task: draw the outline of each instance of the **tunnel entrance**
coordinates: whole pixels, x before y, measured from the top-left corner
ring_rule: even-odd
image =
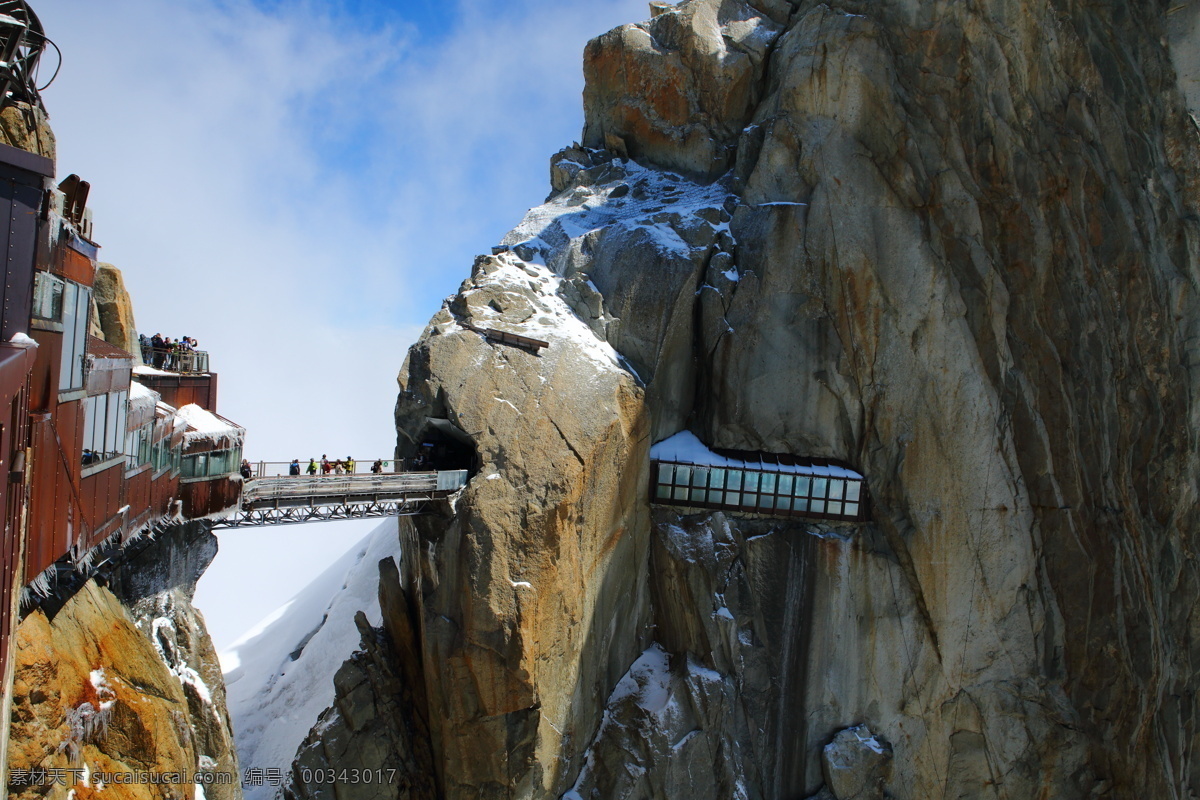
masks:
[[[477,468],[475,444],[468,435],[448,420],[437,418],[429,418],[428,423],[416,444],[415,453],[405,458],[405,470],[422,471],[466,470],[473,475]]]

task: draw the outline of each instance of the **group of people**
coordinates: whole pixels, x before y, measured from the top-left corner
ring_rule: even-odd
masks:
[[[339,475],[354,474],[358,466],[352,457],[348,457],[344,460],[338,459],[331,462],[326,454],[323,454],[319,462],[311,457],[304,471],[312,477],[319,473],[324,476],[332,474]],[[294,459],[289,466],[289,476],[301,476],[301,467],[298,459]],[[378,458],[371,466],[370,471],[376,474],[382,473],[384,468],[384,462]]]
[[[186,336],[173,340],[169,337],[165,337],[157,333],[148,338],[143,334],[139,334],[139,342],[143,350],[151,348],[153,366],[158,369],[170,369],[178,363],[183,354],[198,351],[197,339]]]

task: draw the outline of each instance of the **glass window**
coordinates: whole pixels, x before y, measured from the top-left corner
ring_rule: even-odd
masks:
[[[63,297],[63,340],[59,390],[64,391],[81,388],[84,384],[84,364],[90,308],[90,289],[78,285],[66,280]]]
[[[724,505],[732,507],[736,507],[740,505],[741,499],[741,495],[736,492],[727,492]]]
[[[792,506],[792,498],[785,496],[781,496],[776,499],[776,510],[785,511],[790,511]]]
[[[720,489],[724,487],[725,473],[727,472],[722,468],[712,468],[710,471],[709,484],[709,488]]]
[[[850,517],[857,517],[859,513],[859,504],[848,502],[845,505],[845,514]]]
[[[760,473],[754,472],[746,472],[744,477],[743,486],[744,490],[749,491],[757,491],[759,483]]]
[[[722,491],[716,490],[717,491],[710,490],[708,493],[708,503],[713,504],[721,504],[724,502],[723,498],[724,494]]]
[[[742,486],[743,471],[738,470],[729,470],[727,473],[726,489],[740,490]]]
[[[842,513],[842,503],[839,501],[828,501],[827,506],[826,513],[830,515],[835,515],[840,516]]]
[[[843,491],[845,482],[841,480],[829,480],[829,498],[834,499],[841,499],[843,495]]]
[[[676,487],[674,490],[674,500],[686,501],[688,499],[689,491],[686,487]]]
[[[811,496],[815,498],[824,498],[826,495],[828,482],[828,478],[813,478],[813,487]]]
[[[760,495],[758,504],[760,509],[765,509],[770,510],[774,508],[774,497],[769,495]]]
[[[687,466],[677,465],[675,472],[675,485],[680,486],[685,486],[689,485],[691,477],[691,468]]]
[[[660,463],[658,466],[658,482],[661,484],[671,484],[673,476],[674,466],[673,464],[665,463]]]
[[[707,490],[702,488],[693,488],[691,492],[691,501],[697,503],[705,503],[707,496]]]
[[[804,476],[798,476],[795,481],[794,494],[797,497],[806,497],[810,496],[811,482],[811,478]]]
[[[63,306],[64,280],[45,271],[39,270],[35,272],[34,285],[34,296],[32,310],[32,317],[54,321],[58,321],[62,318]]]
[[[656,497],[659,499],[670,499],[671,495],[671,487],[660,484],[656,488]]]
[[[781,495],[791,495],[793,491],[794,479],[793,475],[781,474],[778,478],[778,493]]]
[[[691,485],[694,487],[707,487],[708,483],[709,472],[708,468],[698,467],[692,469],[692,476]]]
[[[806,499],[796,499],[794,501],[793,510],[797,512],[804,513],[808,511],[809,505],[808,507],[809,501]]]
[[[760,491],[766,494],[775,494],[776,478],[776,473],[763,473],[761,477],[760,487]]]
[[[848,481],[847,486],[846,494],[845,496],[847,501],[857,501],[860,499],[861,481]]]
[[[825,514],[825,500],[812,499],[809,504],[809,512],[816,514]]]

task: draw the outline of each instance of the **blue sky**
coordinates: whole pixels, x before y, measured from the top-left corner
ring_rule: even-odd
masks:
[[[548,157],[581,136],[582,50],[587,39],[648,14],[645,0],[486,0],[379,2],[368,0],[41,0],[34,8],[64,55],[63,71],[43,96],[59,143],[58,175],[76,172],[92,183],[90,200],[102,259],[123,269],[141,332],[196,336],[220,376],[220,412],[248,428],[247,456],[254,460],[342,454],[364,461],[391,453],[397,376],[408,348],[440,304],[467,277],[475,254],[484,252],[548,193]],[[302,534],[285,527],[295,565],[279,564],[293,583],[329,560],[319,546],[346,546],[371,525],[350,523],[359,534],[338,532],[337,525],[315,526],[311,544],[295,547]],[[219,642],[256,622],[296,588],[265,586],[256,584],[264,610],[241,598],[230,622],[206,608]],[[261,546],[279,551],[264,532]]]

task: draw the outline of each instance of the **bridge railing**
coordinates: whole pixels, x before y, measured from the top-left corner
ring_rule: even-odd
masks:
[[[355,497],[366,500],[384,494],[449,492],[457,490],[466,484],[468,474],[466,470],[393,473],[315,477],[303,476],[282,476],[254,479],[244,484],[242,496],[243,506],[259,501],[292,498],[311,498],[316,501],[323,497],[345,498],[352,503]]]
[[[254,478],[260,478],[278,476],[288,476],[291,462],[258,461],[252,463]],[[379,459],[382,463],[384,474],[394,474],[399,470],[403,470],[403,463],[396,461],[389,457],[388,459]],[[370,468],[376,459],[368,459],[360,460],[356,459],[353,474],[370,474]],[[309,477],[307,473],[308,459],[300,460],[301,477]],[[332,471],[328,475],[332,477],[336,477]],[[320,476],[319,467],[320,463],[318,460],[318,476]]]

